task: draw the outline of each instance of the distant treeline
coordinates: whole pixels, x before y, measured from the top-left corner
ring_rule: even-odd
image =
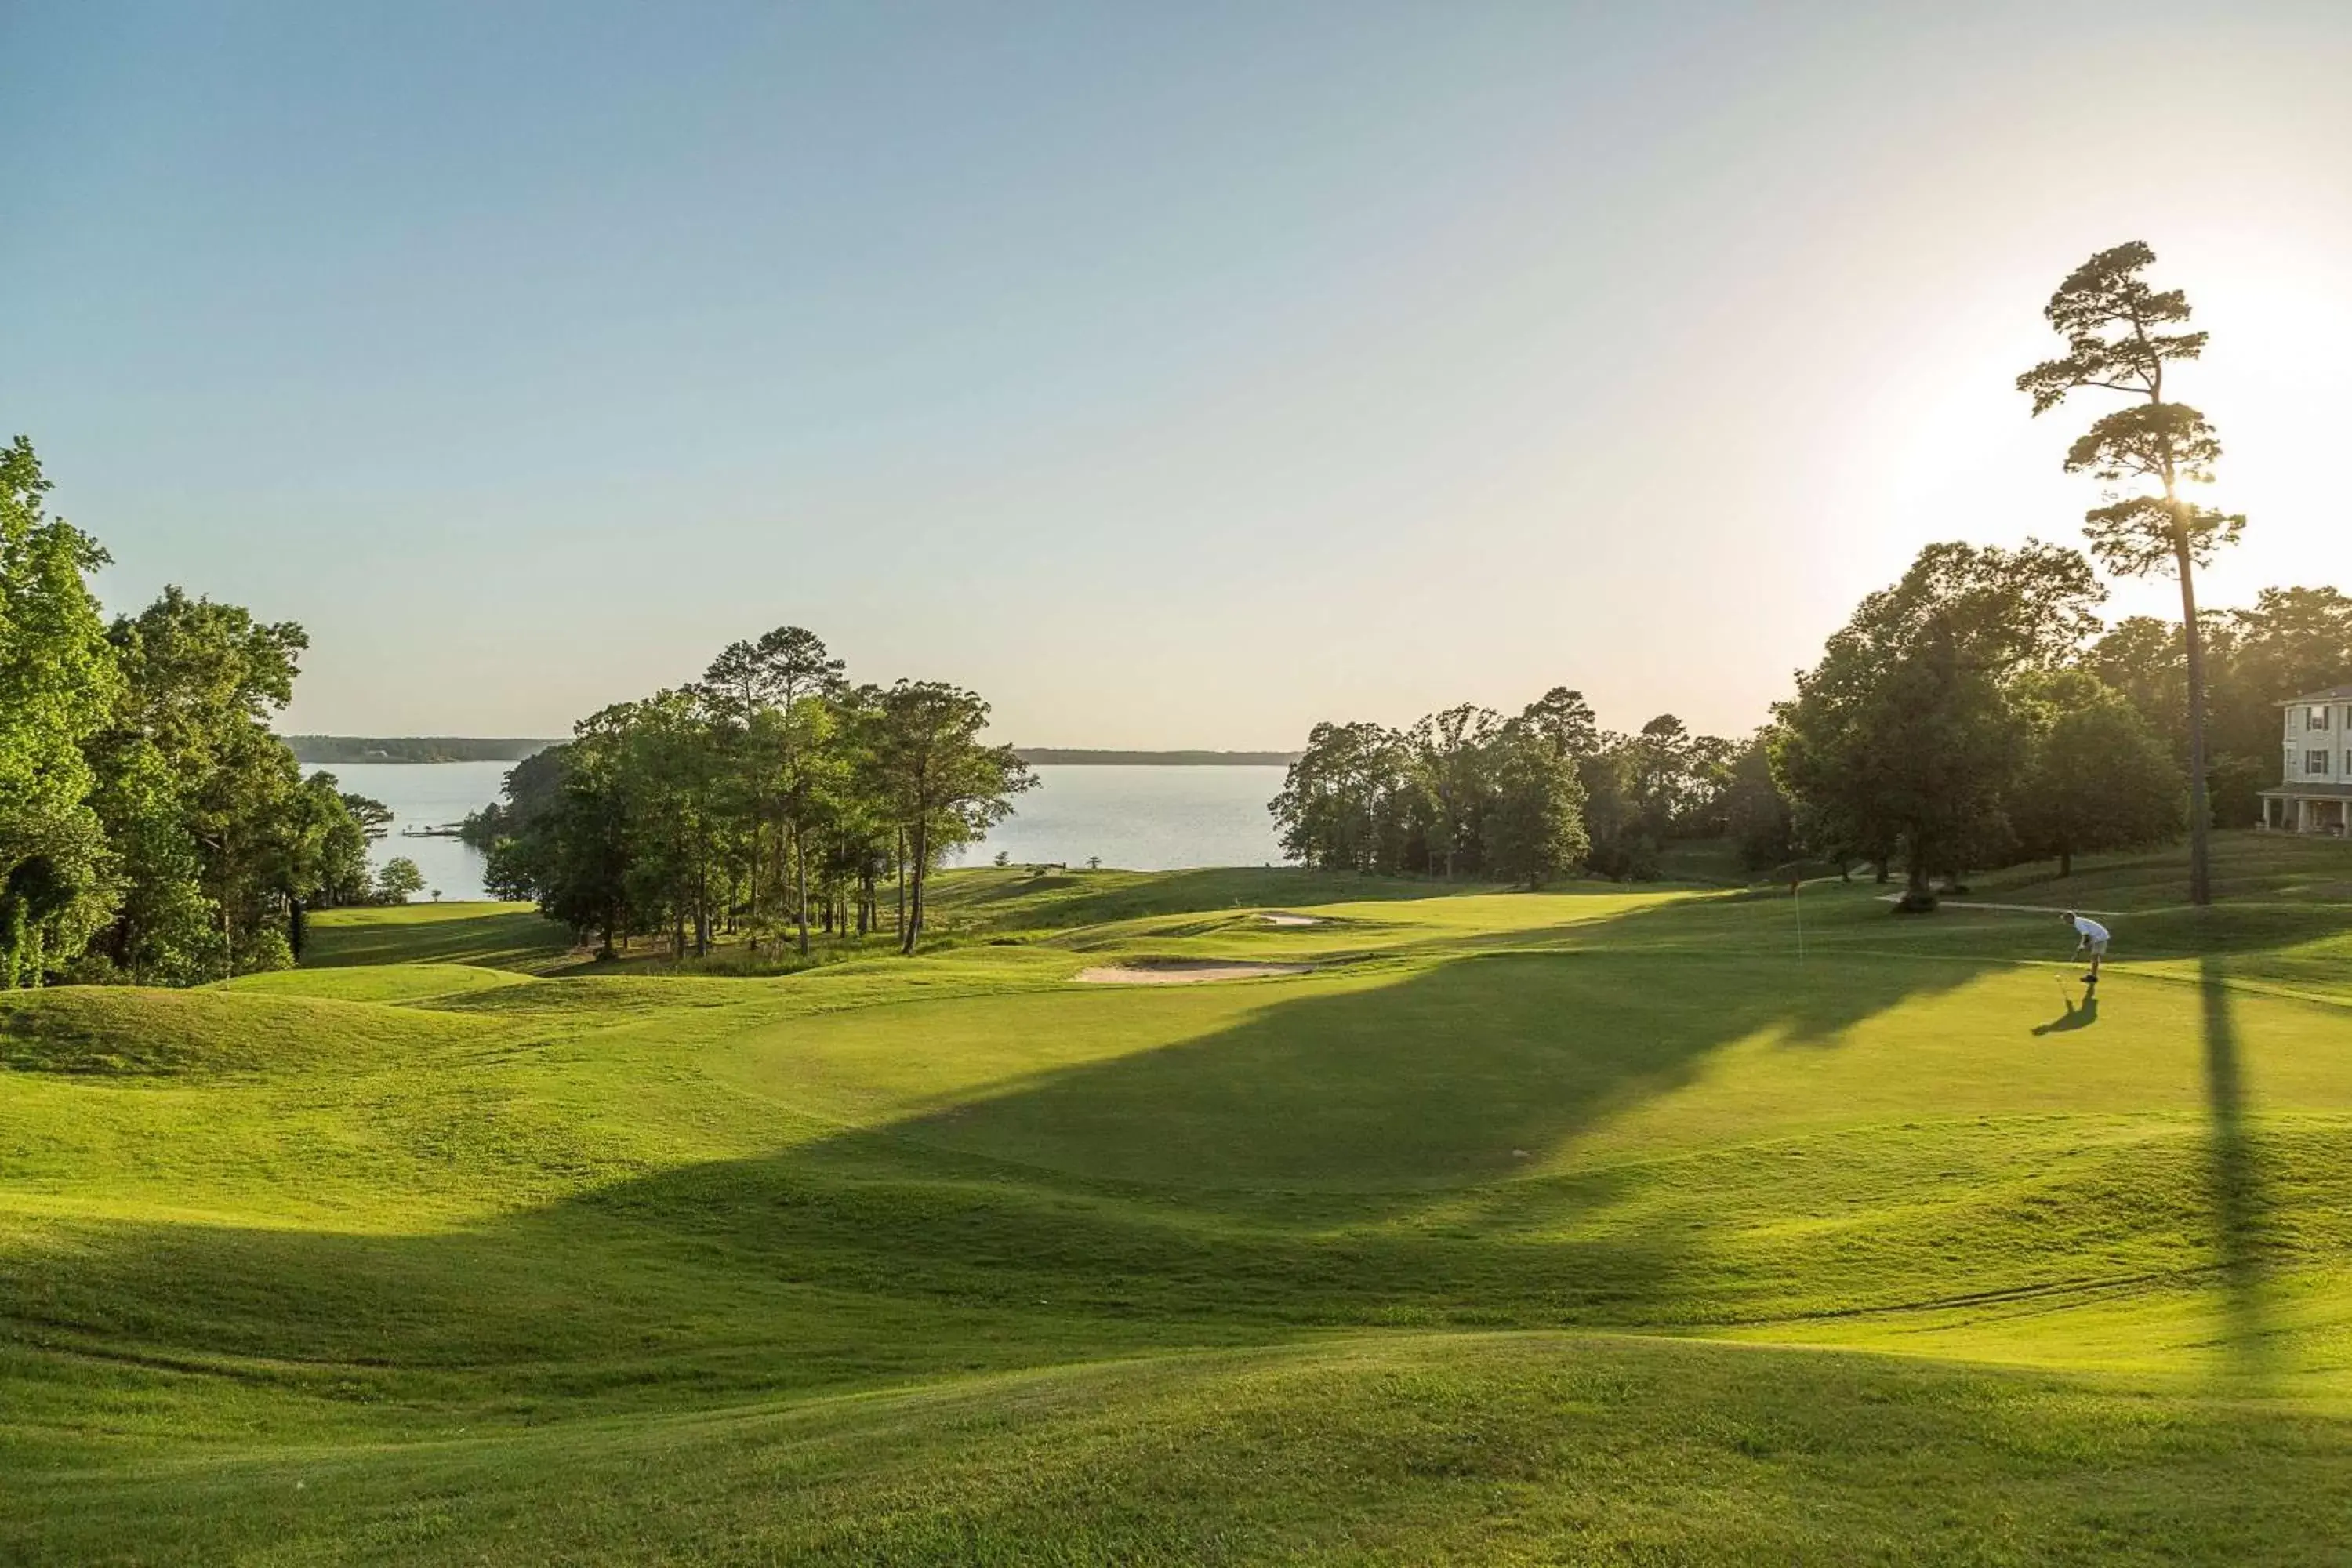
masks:
[[[304,765],[374,763],[436,763],[467,762],[518,762],[557,742],[551,739],[452,737],[356,737],[320,735],[293,735],[281,738]]]
[[[1197,750],[1150,751],[1015,747],[1015,755],[1029,765],[1287,766],[1298,761],[1299,752]]]
[[[1772,846],[1755,852],[1769,861],[1780,854],[1775,814],[1785,816],[1766,773],[1760,744],[1692,733],[1675,715],[1659,715],[1632,736],[1603,731],[1580,692],[1559,686],[1513,717],[1467,703],[1427,716],[1402,731],[1368,722],[1317,724],[1271,806],[1286,855],[1312,868],[1507,880],[1531,887],[1580,872],[1626,879],[1654,877],[1667,839],[1763,835]]]
[[[562,742],[549,739],[454,737],[355,737],[323,735],[293,735],[281,738],[305,765],[366,763],[436,763],[464,762],[519,762]],[[1015,755],[1030,765],[1286,766],[1297,760],[1297,752],[1198,750],[1145,751],[1073,748],[1015,748]]]

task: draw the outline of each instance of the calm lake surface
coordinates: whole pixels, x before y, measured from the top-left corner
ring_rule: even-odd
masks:
[[[1015,863],[1052,861],[1077,865],[1097,856],[1105,866],[1135,869],[1280,864],[1282,858],[1266,804],[1280,790],[1285,770],[1278,766],[1046,766],[1034,769],[1042,784],[1016,799],[1018,814],[952,863],[984,865],[1001,849]],[[484,899],[482,855],[454,838],[401,837],[401,829],[454,823],[499,796],[509,763],[349,763],[306,770],[331,772],[343,790],[379,799],[394,812],[394,834],[373,847],[377,867],[394,855],[408,855],[446,900]]]
[[[1157,870],[1196,867],[1281,864],[1282,858],[1267,804],[1281,788],[1286,770],[1279,766],[1192,766],[1046,765],[1034,768],[1040,785],[1015,798],[1016,815],[995,829],[983,844],[966,847],[957,864],[983,865],[1001,849],[1014,862],[1055,862],[1080,865],[1096,856],[1108,868]]]
[[[377,868],[394,856],[405,855],[417,863],[428,889],[438,889],[445,900],[479,900],[488,897],[481,883],[485,857],[455,838],[402,837],[402,829],[456,823],[499,796],[505,775],[514,763],[492,762],[416,764],[393,763],[342,763],[305,769],[306,773],[331,772],[342,790],[383,801],[395,815],[391,835],[372,847],[371,862]]]

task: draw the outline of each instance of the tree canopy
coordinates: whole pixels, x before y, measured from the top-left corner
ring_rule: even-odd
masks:
[[[38,984],[63,976],[191,984],[290,963],[300,946],[305,906],[367,897],[366,846],[381,829],[381,806],[339,792],[331,775],[304,779],[293,754],[266,727],[290,699],[306,638],[301,629],[169,587],[146,609],[105,624],[87,576],[108,559],[95,542],[44,510],[48,484],[29,441],[20,436],[0,454],[0,985]]]
[[[1715,737],[1696,736],[1674,715],[1660,715],[1633,737],[1603,731],[1580,692],[1555,686],[1512,718],[1466,703],[1446,709],[1398,731],[1371,722],[1318,723],[1270,807],[1286,856],[1312,867],[1385,873],[1472,877],[1536,887],[1580,871],[1625,879],[1654,876],[1664,840],[1720,830],[1720,803],[1736,746]]]
[[[489,882],[504,895],[534,897],[547,913],[612,949],[626,936],[666,934],[675,953],[707,953],[720,932],[740,932],[752,947],[787,930],[807,954],[813,929],[865,935],[880,926],[880,889],[895,879],[904,896],[897,921],[901,950],[911,953],[924,932],[928,876],[945,856],[1002,821],[1034,778],[1010,750],[983,741],[990,708],[976,693],[936,680],[853,687],[817,636],[789,626],[724,647],[699,680],[604,709],[578,723],[572,742],[522,763],[507,776],[506,802],[468,820],[467,836],[489,847]]]

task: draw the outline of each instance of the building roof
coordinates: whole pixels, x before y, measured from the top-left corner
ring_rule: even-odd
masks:
[[[2273,705],[2278,706],[2318,705],[2334,702],[2352,701],[2352,684],[2341,684],[2315,692],[2279,700]]]
[[[2258,792],[2258,796],[2293,799],[2298,797],[2340,799],[2352,798],[2352,784],[2327,783],[2306,783],[2294,784],[2284,784],[2263,789]]]

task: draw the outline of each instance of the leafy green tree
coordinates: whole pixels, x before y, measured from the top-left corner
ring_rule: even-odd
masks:
[[[112,862],[100,821],[87,801],[96,782],[81,747],[106,722],[120,683],[88,577],[108,559],[93,539],[44,511],[47,482],[30,442],[21,435],[0,452],[0,988],[37,984],[75,955],[106,919]]]
[[[645,924],[631,903],[632,803],[625,787],[625,745],[635,704],[611,705],[574,725],[574,739],[568,747],[562,790],[556,801],[531,819],[503,858],[502,875],[527,874],[543,913],[583,937],[594,932],[599,937],[598,957],[616,957],[618,941]]]
[[[1578,870],[1591,848],[1583,820],[1584,795],[1575,759],[1522,724],[1504,727],[1486,744],[1495,795],[1481,820],[1483,869],[1488,875],[1535,889]]]
[[[821,738],[810,731],[832,729],[824,701],[842,693],[845,666],[814,633],[799,626],[783,626],[764,635],[756,647],[757,657],[776,696],[776,708],[782,720],[777,731],[777,781],[784,822],[791,835],[794,881],[794,904],[799,951],[804,957],[810,950],[806,840],[808,830],[823,808],[826,785],[838,772],[825,767]]]
[[[1563,687],[1554,687],[1521,711],[1517,722],[1542,737],[1557,754],[1572,759],[1588,756],[1600,749],[1601,742],[1595,713],[1580,691]]]
[[[1268,808],[1276,819],[1286,855],[1311,868],[1368,872],[1402,870],[1403,798],[1408,792],[1409,748],[1403,737],[1376,723],[1315,724],[1299,758],[1286,772],[1285,784]]]
[[[2082,668],[2127,700],[2168,743],[2185,768],[2188,754],[2185,650],[2182,630],[2177,622],[2148,616],[2131,616],[2117,622],[2096,639],[2082,659]],[[2209,658],[2214,653],[2217,637],[2227,637],[2227,624],[2209,614],[2204,632]]]
[[[900,952],[912,954],[924,926],[927,873],[946,848],[974,839],[1013,813],[1012,797],[1037,782],[1010,747],[982,743],[990,706],[972,692],[941,682],[901,680],[865,702],[865,760],[871,789],[888,817],[905,835],[910,900]]]
[[[404,904],[414,894],[424,889],[426,885],[424,876],[414,859],[404,856],[392,858],[382,868],[378,877],[377,890],[380,900],[387,904]]]
[[[1645,880],[1657,876],[1660,844],[1649,832],[1640,795],[1634,754],[1622,735],[1603,735],[1597,749],[1578,759],[1577,765],[1584,799],[1583,813],[1589,843],[1587,868],[1596,875],[1621,881]]]
[[[1743,867],[1753,872],[1788,865],[1800,857],[1794,811],[1773,777],[1771,763],[1772,728],[1760,729],[1739,748],[1727,765],[1721,800],[1725,829],[1738,848]]]
[[[220,927],[216,907],[203,894],[204,859],[189,826],[182,796],[183,783],[158,749],[139,737],[115,735],[96,753],[98,783],[91,797],[120,867],[111,919],[95,939],[93,947],[116,972],[141,984],[187,986],[227,974],[228,939]],[[362,859],[362,875],[365,893],[373,890]]]
[[[1500,716],[1488,710],[1463,703],[1424,718],[1405,733],[1424,857],[1430,867],[1450,880],[1455,875],[1458,858],[1480,844],[1483,807],[1490,790],[1486,753],[1498,733]]]
[[[2074,854],[2165,842],[2178,835],[2182,818],[2182,776],[2161,739],[2128,700],[2084,671],[2070,670],[2040,675],[2026,683],[2025,699],[2037,710],[2030,756],[2011,812],[2027,851],[2058,858],[2061,877],[2070,876]]]
[[[2166,399],[2166,367],[2201,356],[2208,333],[2174,331],[2192,315],[2182,290],[2155,290],[2142,276],[2156,259],[2147,245],[2133,242],[2096,254],[2065,279],[2045,307],[2045,318],[2067,341],[2067,352],[2024,373],[2017,379],[2038,416],[2079,390],[2095,388],[2122,394],[2135,401],[2097,419],[2070,447],[2063,467],[2126,488],[2085,514],[2092,551],[2109,570],[2126,576],[2169,571],[2179,583],[2184,636],[2191,903],[2210,903],[2204,650],[2195,590],[2195,569],[2239,537],[2246,520],[2184,499],[2181,485],[2210,482],[2221,448],[2213,426],[2197,408]]]
[[[1827,645],[1821,663],[1799,678],[1797,697],[1779,705],[1771,760],[1776,781],[1838,849],[1904,855],[1907,908],[1932,907],[1931,876],[1955,876],[1967,866],[1996,863],[2011,838],[2005,808],[2025,761],[2031,726],[2016,689],[2022,675],[2054,669],[2074,655],[2093,627],[2102,592],[2086,561],[2075,552],[2031,542],[2015,552],[1956,544],[1928,545],[1896,585],[1867,596]]]
[[[323,841],[346,809],[336,794],[307,792],[292,752],[268,729],[268,718],[289,701],[306,637],[299,625],[260,622],[240,607],[192,597],[172,586],[138,616],[119,617],[108,632],[124,680],[115,719],[89,747],[100,771],[144,765],[135,759],[151,751],[174,784],[170,808],[196,852],[196,893],[210,906],[220,940],[217,973],[235,973],[283,962],[291,950],[280,925],[290,925],[297,907],[317,890],[325,871]],[[163,842],[160,832],[110,821],[110,837]],[[159,875],[178,858],[164,857],[147,874]],[[159,901],[178,906],[184,899],[157,894]]]

